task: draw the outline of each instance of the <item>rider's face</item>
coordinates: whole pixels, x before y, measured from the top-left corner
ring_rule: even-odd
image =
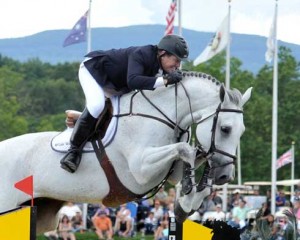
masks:
[[[161,65],[164,71],[168,73],[169,73],[179,68],[180,66],[181,60],[176,57],[177,56],[166,54],[164,54],[161,58]]]

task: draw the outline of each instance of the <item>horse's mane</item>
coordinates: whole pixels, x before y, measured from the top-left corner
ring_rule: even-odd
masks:
[[[217,87],[219,88],[222,84],[221,82],[214,77],[206,73],[191,71],[183,71],[183,76],[184,78],[195,77],[205,81],[211,82],[213,84]],[[230,101],[239,106],[240,103],[242,98],[242,95],[240,91],[236,89],[226,89],[227,93],[230,99]]]
[[[216,86],[220,87],[222,83],[219,81],[214,77],[208,74],[200,72],[190,71],[183,71],[183,75],[184,79],[186,77],[195,77],[206,80],[210,81],[211,83],[215,83]]]

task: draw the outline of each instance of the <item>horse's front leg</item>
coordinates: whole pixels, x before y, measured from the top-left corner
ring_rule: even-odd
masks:
[[[197,185],[196,190],[192,203],[192,210],[195,211],[199,209],[204,199],[211,194],[212,190],[212,186],[214,177],[214,169],[210,167],[210,165],[207,161],[206,163],[203,174],[201,179]]]
[[[212,185],[214,176],[214,172],[212,168],[210,167],[209,163],[206,163],[202,177],[198,184],[197,184],[195,192],[193,195],[189,195],[190,194],[185,195],[179,199],[175,206],[175,210],[176,218],[177,222],[182,222],[190,215],[200,208],[201,205],[204,199],[211,194]],[[191,211],[187,211],[189,210],[184,208],[185,204],[187,201],[191,203]],[[181,183],[181,187],[183,188],[182,185],[183,180],[184,182],[184,177]],[[180,192],[184,193],[184,190]],[[192,200],[191,197],[192,196]]]
[[[153,181],[153,179],[158,179],[162,173],[169,169],[174,161],[180,161],[184,162],[184,165],[194,167],[194,163],[195,151],[188,143],[184,143],[180,142],[182,143],[178,143],[161,147],[154,147],[156,148],[151,147],[144,149],[142,156],[142,163],[139,165],[133,164],[130,168],[137,181],[141,184],[146,184]],[[139,169],[139,171],[134,171],[134,169]]]

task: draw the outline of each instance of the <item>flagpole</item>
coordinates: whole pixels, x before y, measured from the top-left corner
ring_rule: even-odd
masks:
[[[91,10],[92,0],[89,0],[89,6],[87,24],[87,52],[88,54],[91,50]],[[85,203],[83,205],[83,224],[86,229],[87,225],[87,217],[86,219],[88,209],[88,205],[89,204]]]
[[[273,73],[273,97],[272,118],[272,175],[271,202],[271,213],[275,215],[276,205],[275,207],[276,191],[277,169],[276,170],[277,150],[277,141],[278,119],[278,69],[277,36],[277,0],[275,0],[275,4],[274,29],[274,52]]]
[[[230,55],[231,57],[230,49],[231,45],[230,41],[231,37],[231,32],[230,28],[231,22],[231,0],[228,0],[228,35],[226,53],[226,77],[225,84],[226,88],[230,89]],[[241,171],[241,161],[240,146],[240,142],[238,143],[237,152],[237,161],[238,181],[238,185],[240,185],[242,184]]]
[[[294,147],[295,143],[296,142],[292,141],[292,145],[291,149],[292,155],[291,172],[291,179],[293,182],[294,178],[294,174],[295,166],[294,168],[295,158],[295,149]],[[291,197],[295,196],[294,195],[294,184],[291,184]]]
[[[231,9],[231,0],[228,0],[228,37],[227,41],[226,56],[226,77],[225,84],[226,88],[230,89],[230,27]]]
[[[226,88],[230,89],[230,23],[231,5],[231,0],[228,0],[228,15],[227,30],[228,32],[227,37],[226,56],[226,75],[225,84]],[[227,193],[228,183],[224,184],[222,189],[223,191],[223,211],[227,212]],[[238,169],[240,166],[239,157],[238,160]],[[240,176],[238,176],[238,179],[240,179]],[[238,170],[238,174],[240,171],[241,170]],[[239,184],[240,186],[240,183]]]
[[[179,36],[182,36],[182,23],[181,19],[182,21],[181,16],[181,0],[177,0],[178,4],[177,7],[178,5],[178,32]]]
[[[89,0],[89,8],[88,12],[87,33],[87,53],[91,52],[91,10],[92,0]],[[83,225],[85,228],[86,230],[87,226],[87,221],[88,207],[88,203],[83,203],[83,213],[82,211],[83,219]]]
[[[88,22],[87,26],[88,24],[87,37],[87,52],[88,54],[91,50],[91,8],[92,0],[89,0],[89,5],[88,18]]]

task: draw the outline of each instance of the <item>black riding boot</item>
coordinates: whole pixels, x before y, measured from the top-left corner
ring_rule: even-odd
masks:
[[[68,152],[60,162],[62,168],[71,173],[74,173],[77,169],[81,161],[82,149],[84,145],[88,139],[95,128],[97,121],[88,111],[86,107],[83,112],[77,121],[74,127],[70,141],[71,145],[69,150],[68,151]]]

